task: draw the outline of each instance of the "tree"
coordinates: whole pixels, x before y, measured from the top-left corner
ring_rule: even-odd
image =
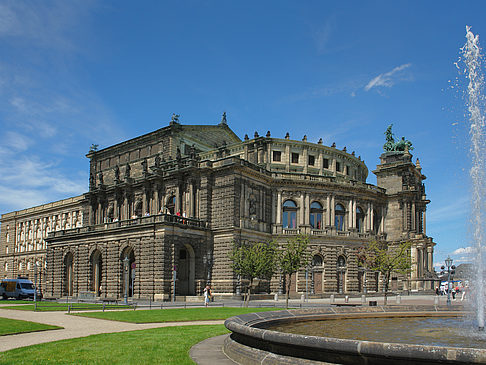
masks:
[[[390,278],[392,273],[407,274],[411,271],[411,262],[409,253],[411,246],[411,242],[402,242],[398,244],[390,246],[385,242],[372,241],[368,245],[360,247],[359,259],[363,264],[364,267],[369,270],[378,272],[382,274],[384,279],[384,305],[387,305],[387,297]]]
[[[268,243],[244,244],[240,246],[235,245],[230,258],[233,262],[232,267],[235,273],[241,277],[249,280],[245,301],[245,305],[248,306],[252,287],[255,278],[270,280],[275,271],[276,244],[272,241]]]
[[[278,257],[278,262],[280,271],[284,278],[288,275],[288,279],[286,282],[286,308],[288,308],[289,295],[291,284],[291,276],[301,268],[307,265],[309,260],[309,256],[306,252],[309,240],[308,236],[300,235],[289,240],[287,244],[280,250]]]

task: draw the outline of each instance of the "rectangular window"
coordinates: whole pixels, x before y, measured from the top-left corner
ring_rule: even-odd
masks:
[[[292,153],[291,157],[292,161],[292,163],[299,163],[299,154],[297,153]]]
[[[340,162],[336,162],[336,170],[337,172],[341,172],[341,169]]]
[[[350,176],[350,167],[348,166],[346,166],[346,175],[349,176]]]
[[[329,159],[325,158],[323,160],[323,168],[328,169],[329,167]]]
[[[315,156],[311,155],[309,155],[308,158],[308,165],[310,166],[314,166],[315,164]]]
[[[280,162],[281,160],[281,151],[273,151],[273,161]]]

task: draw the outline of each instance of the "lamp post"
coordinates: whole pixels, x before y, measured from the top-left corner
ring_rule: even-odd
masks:
[[[37,302],[37,277],[38,273],[37,268],[37,262],[34,262],[34,280],[35,284],[34,291],[34,302]]]
[[[128,300],[129,282],[129,259],[126,255],[123,261],[124,263],[124,267],[125,273],[124,271],[125,283],[125,287],[124,300],[126,306],[128,304]]]
[[[449,256],[445,261],[446,266],[441,266],[441,276],[444,276],[447,272],[447,306],[451,306],[450,294],[451,290],[451,278],[455,273],[455,267],[456,266],[452,265],[453,261]],[[446,267],[448,271],[443,271],[445,270]]]

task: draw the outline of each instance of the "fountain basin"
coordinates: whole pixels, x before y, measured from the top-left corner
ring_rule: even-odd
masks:
[[[463,316],[464,312],[448,307],[414,306],[388,306],[386,307],[324,308],[306,310],[288,310],[247,314],[233,317],[226,320],[225,325],[232,333],[225,342],[224,351],[233,360],[241,364],[320,364],[324,363],[355,364],[486,364],[486,349],[420,345],[353,340],[346,339],[293,334],[274,331],[268,327],[290,322],[346,318],[420,317],[442,316],[451,317]]]

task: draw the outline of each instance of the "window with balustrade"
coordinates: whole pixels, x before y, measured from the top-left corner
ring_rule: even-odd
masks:
[[[295,202],[291,200],[286,200],[283,204],[283,228],[288,228],[293,229],[297,228],[297,210],[298,210],[297,206]]]
[[[311,203],[310,208],[310,224],[313,229],[322,229],[323,215],[323,209],[322,205],[318,202],[315,201]]]
[[[345,227],[344,228],[345,218],[345,214],[346,212],[344,206],[340,204],[336,204],[335,209],[335,227],[337,231],[343,231]]]
[[[356,212],[356,227],[358,232],[364,232],[364,221],[365,215],[361,207],[357,207]]]

